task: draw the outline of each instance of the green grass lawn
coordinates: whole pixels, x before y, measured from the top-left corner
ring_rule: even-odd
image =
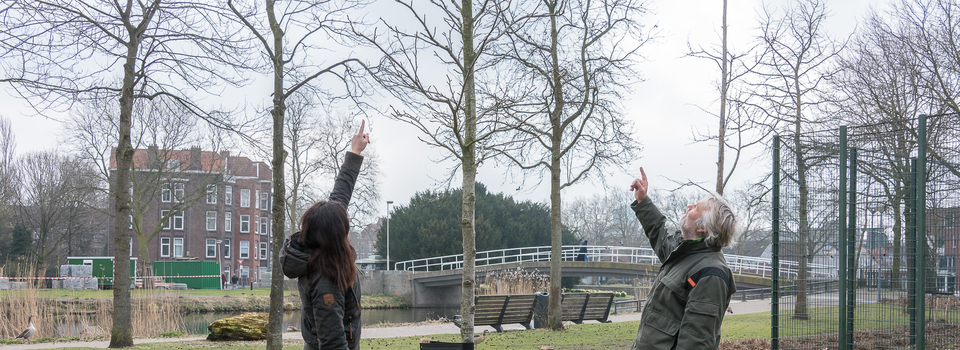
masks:
[[[510,331],[503,333],[490,333],[482,344],[478,344],[477,349],[538,349],[543,345],[554,345],[561,349],[627,349],[634,339],[639,325],[639,321],[601,324],[595,323],[567,326],[564,332],[554,332],[543,330],[519,331]],[[737,337],[769,337],[769,313],[764,314],[732,315],[725,317],[723,329],[725,339],[734,336],[727,333],[729,329],[739,329]],[[203,341],[199,342],[157,343],[138,345],[134,349],[168,350],[194,348],[211,348],[237,350],[263,349],[265,342],[236,342],[218,343]],[[366,339],[361,340],[361,349],[383,349],[414,350],[419,349],[420,336],[411,336],[398,338]],[[459,334],[443,334],[428,336],[433,341],[455,342],[459,341]],[[302,343],[298,341],[286,341],[284,349],[302,349]],[[767,320],[765,326],[758,325],[763,319]]]

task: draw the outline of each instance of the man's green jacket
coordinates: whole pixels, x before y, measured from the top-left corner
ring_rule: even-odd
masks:
[[[721,323],[736,287],[729,269],[719,247],[707,246],[704,240],[683,240],[679,234],[670,235],[665,227],[666,219],[648,197],[640,202],[632,202],[631,207],[634,211],[662,264],[661,269],[648,295],[637,336],[632,349],[638,350],[653,349],[718,349]]]

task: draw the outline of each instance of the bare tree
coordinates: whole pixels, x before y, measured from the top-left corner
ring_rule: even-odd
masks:
[[[293,95],[305,90],[326,97],[323,101],[333,103],[345,97],[359,97],[363,83],[355,79],[360,75],[352,68],[360,62],[348,55],[333,55],[317,42],[336,45],[349,30],[351,11],[364,4],[365,0],[310,0],[292,1],[278,4],[273,0],[266,0],[261,11],[259,1],[238,1],[228,0],[227,5],[235,19],[240,22],[257,44],[257,51],[264,60],[255,65],[255,69],[272,77],[272,105],[269,109],[272,125],[272,159],[271,164],[273,173],[272,238],[272,261],[279,262],[280,248],[285,238],[286,212],[285,164],[284,131],[287,102]],[[283,275],[280,263],[274,263],[272,269],[270,306],[268,328],[267,348],[273,350],[282,349]],[[327,77],[342,84],[343,90],[338,91],[320,83]]]
[[[13,236],[15,209],[14,203],[16,197],[14,181],[16,177],[15,149],[16,143],[10,120],[0,114],[0,223],[0,240],[9,242],[13,242]],[[17,254],[12,251],[13,244],[0,245],[0,261],[8,261],[12,255]]]
[[[905,226],[905,207],[908,203],[911,152],[916,148],[916,132],[912,121],[926,106],[918,73],[920,64],[901,40],[911,37],[899,29],[904,27],[891,25],[883,15],[873,11],[866,19],[864,27],[852,41],[848,51],[839,61],[840,73],[831,82],[831,86],[836,95],[833,106],[845,122],[861,126],[862,134],[876,136],[861,141],[858,147],[867,149],[860,155],[866,159],[858,164],[868,170],[862,173],[871,178],[867,182],[876,184],[876,191],[864,191],[866,201],[884,201],[892,212],[894,236],[892,278],[899,279],[903,237]],[[883,199],[871,198],[879,194]]]
[[[732,206],[737,217],[737,228],[738,236],[734,239],[735,244],[728,249],[732,254],[743,255],[764,251],[771,243],[770,217],[771,213],[771,205],[768,193],[765,188],[758,186],[745,186],[735,188],[725,197]]]
[[[579,240],[587,240],[595,244],[600,244],[609,235],[613,213],[608,197],[604,195],[596,194],[588,197],[582,197],[576,198],[569,202],[564,208],[562,217],[564,226],[565,224]]]
[[[445,150],[444,159],[457,161],[447,178],[447,184],[457,175],[456,170],[460,169],[463,193],[462,197],[461,228],[464,259],[461,289],[461,311],[463,318],[461,325],[461,341],[472,344],[474,333],[474,316],[476,232],[476,175],[479,165],[498,147],[493,140],[501,129],[495,95],[491,89],[490,77],[496,73],[488,51],[502,35],[502,23],[499,14],[502,3],[484,0],[476,9],[472,0],[452,1],[432,0],[423,5],[405,0],[397,0],[396,18],[410,19],[413,23],[398,24],[381,18],[384,35],[355,31],[361,40],[379,51],[383,56],[371,73],[375,79],[405,106],[392,108],[391,117],[416,127],[422,133],[421,142]]]
[[[629,204],[633,199],[629,192],[614,188],[608,188],[604,195],[595,194],[589,197],[579,197],[567,202],[564,206],[563,215],[563,224],[580,240],[586,239],[597,245],[610,245],[643,246],[649,244],[633,211],[629,208]]]
[[[116,2],[108,1],[78,2],[50,0],[50,1],[9,1],[2,20],[3,75],[0,82],[10,83],[38,112],[69,109],[73,103],[96,93],[114,96],[119,102],[117,149],[118,169],[112,189],[115,217],[128,217],[130,213],[130,187],[133,156],[130,133],[135,101],[142,99],[158,100],[178,105],[219,127],[235,129],[222,114],[209,111],[196,103],[189,93],[208,93],[224,82],[237,83],[232,73],[217,70],[222,64],[235,62],[237,42],[230,40],[231,28],[211,17],[202,3],[152,0],[145,2]],[[130,313],[129,264],[118,264],[115,273],[113,325],[110,347],[133,346]],[[114,220],[115,259],[126,262],[129,258],[127,224],[125,220]]]
[[[629,206],[634,199],[631,192],[619,187],[610,187],[607,191],[607,197],[610,201],[611,218],[610,225],[611,235],[617,238],[622,245],[638,247],[650,246],[649,240],[643,233],[639,220],[637,220],[635,212]],[[610,242],[611,245],[616,242]]]
[[[763,52],[757,70],[758,79],[753,88],[760,99],[761,111],[774,127],[790,133],[792,138],[788,152],[790,161],[795,163],[795,174],[785,174],[789,181],[797,182],[799,197],[797,243],[799,256],[812,258],[818,251],[810,251],[811,242],[817,239],[811,229],[811,213],[808,179],[811,169],[820,159],[813,159],[819,152],[809,152],[814,145],[802,141],[802,133],[817,129],[823,120],[819,118],[818,109],[829,100],[823,97],[824,82],[835,74],[835,68],[831,66],[843,46],[827,35],[823,24],[828,15],[824,0],[804,0],[798,4],[786,7],[781,14],[765,6],[761,15],[760,34],[759,38]],[[800,258],[796,302],[794,318],[808,319],[806,286],[808,258]]]
[[[20,160],[17,206],[19,210],[19,220],[23,226],[32,231],[34,239],[32,249],[30,253],[37,265],[37,273],[41,276],[47,276],[49,259],[65,247],[65,243],[75,239],[79,229],[84,231],[83,225],[78,225],[86,207],[85,203],[91,200],[92,187],[84,183],[91,178],[84,173],[84,167],[78,159],[62,156],[53,151],[25,154]]]
[[[751,95],[746,87],[742,87],[743,82],[756,67],[757,61],[747,62],[756,48],[750,48],[740,53],[733,53],[728,49],[727,1],[723,0],[722,8],[721,44],[719,48],[698,46],[694,48],[689,42],[687,56],[713,61],[720,70],[721,76],[717,87],[719,91],[719,111],[714,111],[701,107],[703,111],[717,118],[718,122],[716,129],[709,128],[704,132],[695,129],[693,138],[695,142],[716,142],[718,152],[717,163],[716,192],[722,196],[732,176],[740,164],[744,151],[748,148],[762,143],[773,129],[766,126],[753,118],[753,110],[757,107],[752,104]],[[733,155],[732,163],[727,164],[727,151],[731,151]]]
[[[14,182],[16,169],[16,142],[12,127],[10,120],[0,115],[0,217],[9,218],[10,212],[11,205],[15,196],[15,186]]]
[[[636,19],[646,12],[639,1],[611,1],[546,0],[526,3],[505,14],[509,41],[499,52],[514,78],[506,81],[523,94],[508,104],[515,130],[512,149],[503,153],[511,163],[526,173],[549,174],[551,188],[552,256],[560,256],[561,242],[561,189],[595,175],[597,170],[624,165],[634,159],[641,146],[633,140],[630,122],[623,117],[619,103],[636,73],[633,69],[633,63],[646,40]],[[551,281],[548,320],[549,327],[554,330],[562,329],[560,304],[561,286],[561,267],[559,258],[551,260]]]
[[[290,224],[290,233],[296,231],[300,216],[312,203],[322,198],[328,198],[327,193],[332,189],[328,180],[336,176],[342,163],[342,155],[349,150],[351,138],[356,132],[356,126],[359,122],[355,116],[344,114],[334,114],[323,117],[317,113],[318,104],[305,94],[298,93],[289,101],[285,121],[288,175],[287,212]],[[364,151],[364,159],[354,191],[353,205],[349,209],[352,226],[363,227],[376,215],[380,198],[378,186],[379,176],[378,161],[372,144]]]

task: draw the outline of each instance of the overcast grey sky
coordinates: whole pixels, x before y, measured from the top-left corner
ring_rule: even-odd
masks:
[[[658,41],[642,48],[644,59],[637,68],[645,80],[636,84],[628,100],[624,101],[626,116],[635,123],[635,137],[645,146],[640,158],[633,161],[628,173],[610,172],[606,177],[607,183],[621,186],[625,192],[632,178],[639,175],[638,167],[643,165],[654,188],[667,188],[671,186],[664,177],[702,182],[706,188],[714,188],[716,150],[713,144],[691,144],[692,128],[713,125],[716,121],[696,106],[717,110],[715,85],[719,72],[711,61],[682,57],[687,49],[687,41],[705,46],[719,43],[721,0],[653,0],[650,4],[653,11],[641,20],[649,30],[655,23],[660,34]],[[371,139],[381,161],[382,180],[381,189],[382,199],[405,205],[416,192],[436,188],[436,180],[441,180],[452,163],[433,163],[443,155],[440,150],[427,147],[418,141],[419,132],[408,125],[381,117],[370,117]],[[0,113],[11,120],[18,145],[17,153],[56,148],[61,128],[58,122],[33,115],[24,103],[11,95],[12,89],[5,86],[0,101],[4,107]],[[739,1],[731,0],[728,11],[729,39],[732,50],[744,49],[756,34],[758,10],[763,2],[756,0]],[[535,201],[548,202],[550,185],[544,182],[535,188],[531,182],[517,192],[518,183],[504,180],[504,170],[485,162],[478,171],[478,179],[491,190]],[[832,13],[828,26],[834,37],[847,37],[868,11],[871,1],[867,0],[830,1],[828,8]],[[731,185],[736,187],[767,168],[767,164],[743,164]],[[565,200],[603,191],[596,183],[573,186],[564,192]],[[767,1],[777,7],[791,0]],[[263,104],[269,103],[268,96],[264,93]],[[460,186],[457,178],[452,186]]]

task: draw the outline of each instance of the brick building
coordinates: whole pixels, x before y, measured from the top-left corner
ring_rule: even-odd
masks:
[[[960,256],[960,207],[949,207],[947,208],[939,208],[927,209],[926,225],[928,238],[936,248],[937,276],[937,288],[944,292],[953,292],[960,289],[957,285],[960,284],[956,277],[960,274],[960,265],[957,260]]]
[[[147,245],[149,260],[140,256],[137,238],[131,223],[131,255],[143,261],[161,261],[182,260],[219,261],[228,278],[237,273],[244,280],[259,281],[270,269],[271,246],[270,242],[271,222],[272,172],[267,163],[253,161],[245,157],[230,156],[228,152],[208,152],[196,147],[186,150],[161,150],[152,145],[146,149],[137,149],[134,154],[135,167],[132,192],[134,211],[142,211],[142,227],[147,234],[159,226],[159,232]],[[111,177],[116,173],[116,158],[111,158]]]

